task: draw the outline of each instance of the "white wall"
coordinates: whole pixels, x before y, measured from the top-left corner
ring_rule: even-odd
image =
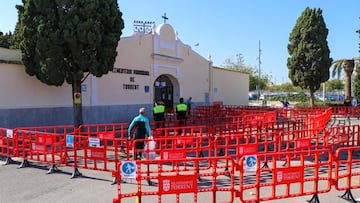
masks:
[[[190,46],[181,42],[174,30],[169,24],[161,24],[155,33],[139,34],[123,38],[119,42],[117,49],[118,54],[114,65],[114,69],[118,68],[134,70],[148,71],[149,75],[129,74],[110,72],[100,78],[89,76],[83,85],[82,101],[84,106],[126,105],[133,104],[152,104],[153,98],[153,85],[157,77],[163,74],[171,75],[177,82],[178,87],[174,89],[174,102],[176,103],[179,97],[187,98],[191,96],[194,103],[204,103],[206,94],[210,95],[210,101],[221,101],[225,104],[232,105],[248,105],[248,98],[249,76],[240,72],[210,67],[212,63],[192,50]],[[62,87],[49,86],[40,82],[36,77],[31,77],[25,73],[23,65],[19,64],[20,58],[20,50],[0,49],[0,93],[1,97],[0,108],[24,108],[47,107],[72,107],[72,93],[71,86],[65,83]],[[125,84],[138,85],[138,89],[123,89]],[[150,87],[146,93],[145,86]]]
[[[212,91],[213,97],[213,101],[222,101],[224,105],[248,105],[249,100],[248,99],[249,79],[249,75],[236,71],[220,68],[213,68],[213,93]]]

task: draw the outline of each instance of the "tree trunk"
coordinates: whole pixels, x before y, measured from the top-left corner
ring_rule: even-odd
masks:
[[[310,89],[310,106],[313,107],[315,106],[315,102],[314,91],[311,91]]]
[[[81,80],[75,78],[74,76],[74,80],[72,84],[73,101],[74,119],[74,126],[77,128],[81,125],[83,124],[82,111],[82,103],[81,84]]]
[[[354,60],[345,60],[343,64],[345,79],[345,98],[350,97],[351,99],[351,78],[354,68],[355,65]]]

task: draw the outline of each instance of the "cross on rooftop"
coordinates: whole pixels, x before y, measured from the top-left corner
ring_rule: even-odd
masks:
[[[166,13],[163,13],[165,14],[161,17],[164,19],[164,22],[165,24],[167,19],[168,21],[168,17],[166,17]]]

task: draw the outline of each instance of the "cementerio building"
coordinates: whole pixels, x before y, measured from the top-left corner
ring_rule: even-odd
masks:
[[[166,106],[170,108],[175,106],[178,102],[180,97],[186,99],[191,96],[195,106],[200,105],[207,105],[220,101],[225,105],[248,105],[249,76],[240,72],[214,67],[212,65],[211,59],[207,59],[201,56],[180,40],[177,33],[170,24],[164,23],[156,27],[152,26],[148,32],[136,32],[131,36],[121,38],[117,50],[118,54],[113,71],[99,78],[92,76],[87,77],[82,85],[83,123],[107,123],[130,122],[133,116],[137,115],[140,107],[146,107],[150,120],[152,116],[152,106],[154,101],[160,100],[164,101]],[[30,126],[59,125],[73,125],[73,106],[71,85],[65,84],[60,87],[48,86],[42,83],[34,77],[27,75],[21,62],[20,51],[0,48],[0,90],[1,94],[0,109],[0,127],[12,128]]]

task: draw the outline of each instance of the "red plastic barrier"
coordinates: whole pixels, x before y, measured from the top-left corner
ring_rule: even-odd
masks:
[[[212,138],[208,136],[203,136],[199,135],[195,136],[192,136],[188,136],[170,137],[159,137],[154,140],[155,148],[150,150],[145,146],[143,149],[136,150],[135,147],[138,143],[143,143],[146,145],[150,143],[151,141],[147,139],[143,140],[139,139],[133,140],[133,144],[134,148],[132,150],[133,155],[135,150],[139,153],[141,153],[143,158],[148,159],[149,153],[153,153],[150,157],[163,160],[167,160],[170,161],[174,159],[181,159],[185,160],[190,157],[212,157],[213,153]],[[182,171],[186,171],[188,166],[184,165]],[[172,167],[179,167],[172,162]],[[207,170],[204,168],[200,167],[201,170]],[[130,151],[127,153],[131,153]]]
[[[239,159],[245,155],[256,154],[265,154],[277,151],[276,144],[277,144],[275,138],[277,135],[272,132],[261,132],[259,133],[252,134],[244,133],[236,133],[225,135],[220,137],[216,137],[214,144],[214,148],[216,152],[219,152],[214,156],[221,156],[232,157],[237,164]],[[268,161],[267,156],[263,156],[261,161],[264,165],[264,167],[268,167]]]
[[[261,126],[263,127],[267,127],[262,125],[268,124],[266,125],[271,125],[271,123],[276,123],[276,112],[264,112],[266,113],[248,114],[244,114],[242,122],[243,125],[251,125],[255,127]]]
[[[35,131],[17,130],[17,133],[22,143],[24,148],[20,148],[20,152],[21,151],[25,153],[22,153],[24,159],[29,161],[33,161],[51,164],[52,165],[59,165],[65,162],[66,157],[65,144],[64,134],[47,133]]]
[[[113,123],[109,124],[85,124],[80,126],[79,129],[79,133],[80,135],[84,135],[90,137],[96,137],[108,139],[117,138],[126,138],[127,136],[127,131],[129,124],[130,123]]]
[[[345,193],[339,197],[352,202],[357,202],[353,196],[351,190],[360,188],[360,172],[358,169],[360,165],[360,151],[359,147],[349,147],[345,148],[340,148],[336,151],[335,168],[335,176],[334,178],[335,188],[340,191],[345,191]]]
[[[261,128],[262,131],[274,132],[277,134],[284,131],[295,131],[300,129],[304,129],[304,125],[305,125],[303,120],[282,120],[282,119],[274,123],[266,124],[266,128]]]
[[[117,185],[118,191],[118,195],[112,202],[144,202],[148,203],[155,202],[184,202],[189,200],[194,203],[199,202],[204,202],[223,203],[227,202],[232,203],[234,200],[234,185],[235,181],[233,173],[235,164],[231,163],[227,171],[222,170],[222,158],[211,157],[209,158],[198,158],[176,159],[170,160],[180,167],[171,169],[168,160],[153,160],[123,161],[117,166],[117,171],[112,175],[119,180]],[[181,167],[187,165],[188,170],[184,171]],[[207,165],[206,170],[200,169],[202,165]],[[144,185],[143,181],[150,182],[150,186]],[[229,184],[220,183],[222,179]],[[148,168],[152,171],[149,173]]]
[[[279,160],[285,161],[284,165],[292,160],[299,159],[300,154],[296,152],[301,151],[307,155],[310,156],[314,150],[319,150],[328,149],[327,147],[326,139],[328,135],[328,131],[321,129],[311,129],[309,130],[305,129],[301,129],[303,130],[284,131],[280,133],[276,138],[276,145],[277,147],[276,152],[295,152],[291,156],[279,157]]]
[[[360,127],[359,125],[355,125],[347,126],[339,125],[341,126],[333,126],[327,129],[328,134],[327,132],[328,137],[326,137],[326,145],[335,152],[338,148],[343,147],[349,147],[358,146],[360,145],[359,140],[360,142]]]
[[[16,148],[16,152],[15,156],[23,158],[23,162],[21,163],[20,167],[26,166],[29,161],[51,164],[51,168],[49,169],[49,173],[57,169],[56,166],[63,165],[75,168],[72,177],[80,175],[79,168],[102,171],[114,171],[120,159],[130,159],[130,154],[125,152],[132,148],[127,138],[127,130],[124,124],[98,124],[96,125],[82,125],[79,129],[75,129],[71,126],[50,126],[27,128],[19,128],[14,130]]]
[[[15,139],[14,138],[14,134],[12,129],[0,128],[0,156],[6,158],[6,164],[10,163],[11,159],[11,157],[16,157],[17,155],[17,143]]]
[[[359,118],[360,114],[360,106],[335,106],[333,107],[332,108],[332,115],[337,118],[344,118],[355,117]]]
[[[159,138],[163,137],[167,138],[170,137],[189,136],[193,137],[196,136],[201,136],[208,135],[210,131],[206,126],[185,126],[187,125],[179,127],[174,127],[158,128],[153,130],[153,136],[156,138],[160,137]]]
[[[79,168],[86,169],[101,171],[106,171],[110,172],[115,170],[116,166],[120,161],[120,159],[130,159],[130,154],[126,153],[129,147],[129,142],[127,138],[110,138],[110,136],[100,136],[104,133],[98,133],[96,137],[79,135],[65,135],[67,136],[66,140],[72,140],[66,143],[67,155],[67,159],[66,166],[73,167],[74,169],[73,177],[79,175],[80,175]],[[127,149],[122,147],[127,146]]]
[[[310,156],[305,152],[297,152],[300,159],[289,162],[286,166],[282,166],[278,161],[279,156],[288,157],[292,157],[294,152],[282,152],[262,154],[252,155],[242,157],[239,162],[239,166],[235,172],[235,176],[239,176],[239,187],[235,195],[240,198],[240,201],[245,203],[250,202],[259,202],[271,200],[275,200],[302,196],[313,195],[313,198],[318,198],[317,194],[326,193],[331,190],[332,180],[331,176],[332,172],[332,154],[326,150],[314,150]],[[260,160],[264,159],[264,156],[271,160],[270,168],[262,168],[260,165]],[[265,190],[269,192],[261,192]],[[315,160],[312,162],[309,160]]]
[[[104,147],[105,145],[107,149],[107,150],[112,151],[117,154],[119,153],[123,154],[121,156],[127,155],[126,156],[127,159],[130,159],[129,154],[126,154],[127,150],[132,148],[131,143],[126,141],[128,137],[128,129],[129,123],[114,123],[110,124],[91,124],[81,125],[79,128],[79,135],[85,136],[89,138],[99,139]]]
[[[312,115],[308,115],[304,120],[305,125],[306,129],[325,129],[327,125],[331,118],[331,109],[329,108],[322,112],[317,112],[317,114]],[[314,133],[316,133],[315,131]]]
[[[71,133],[76,134],[76,130],[71,126],[48,126],[44,127],[22,128],[14,128],[14,133],[16,142],[17,154],[15,155],[23,159],[23,161],[19,167],[23,167],[27,165],[29,161],[39,162],[48,164],[52,165],[48,172],[52,172],[56,169],[56,165],[60,165],[66,163],[67,156],[68,156],[66,147],[65,136],[67,133]]]

